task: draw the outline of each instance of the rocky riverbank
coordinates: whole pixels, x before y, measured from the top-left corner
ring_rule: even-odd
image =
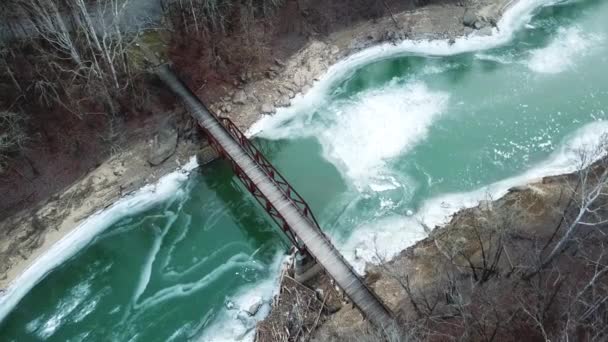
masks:
[[[528,303],[518,302],[528,295],[526,288],[530,283],[514,279],[534,269],[540,248],[553,237],[570,205],[570,201],[578,179],[576,174],[548,177],[528,185],[511,188],[506,195],[495,201],[481,201],[478,206],[456,212],[446,226],[435,228],[428,237],[405,250],[392,260],[384,260],[380,265],[368,265],[366,281],[396,315],[399,327],[412,331],[399,330],[399,334],[408,334],[413,340],[465,335],[466,326],[465,315],[497,310],[496,317],[489,318],[483,313],[478,319],[486,325],[496,329],[496,340],[508,340],[526,330],[521,322],[514,319],[512,326],[495,321],[503,318],[502,314],[514,316],[528,304],[535,305],[532,300]],[[371,341],[387,332],[379,332],[365,321],[357,309],[343,299],[339,311],[332,307],[327,307],[316,324],[318,328],[312,333],[311,341],[339,341],[354,340]],[[469,331],[469,340],[483,340],[482,333]],[[328,286],[324,277],[314,281],[313,285],[322,288]],[[539,331],[528,331],[529,337],[540,335]],[[390,327],[386,329],[392,334],[397,333],[397,328]],[[290,307],[286,302],[277,307]],[[261,326],[276,324],[266,321]],[[432,316],[433,323],[424,320]]]
[[[225,94],[210,105],[219,114],[231,117],[242,129],[246,129],[263,115],[274,113],[278,107],[288,106],[295,95],[307,91],[318,78],[336,61],[372,45],[387,42],[395,43],[405,39],[452,39],[466,35],[487,35],[509,2],[501,0],[482,0],[466,4],[432,4],[415,10],[396,13],[392,16],[361,23],[322,37],[312,37],[303,49],[284,60],[276,59],[274,65],[264,72],[244,73],[234,88],[225,90]],[[94,212],[104,208],[126,194],[146,184],[154,183],[162,176],[182,165],[201,148],[184,138],[191,129],[169,129],[159,122],[158,132],[152,140],[132,144],[103,163],[85,177],[60,194],[54,196],[42,205],[28,209],[3,221],[0,225],[0,289],[5,288],[51,246],[75,228],[83,220]],[[164,151],[159,156],[158,150]]]
[[[311,39],[305,47],[286,60],[274,59],[274,65],[263,71],[242,73],[236,85],[217,101],[212,104],[211,108],[221,115],[229,116],[241,129],[246,130],[263,115],[273,115],[278,108],[289,106],[293,98],[300,93],[307,93],[314,83],[326,72],[328,68],[339,60],[369,47],[384,43],[397,43],[404,40],[432,40],[443,39],[451,41],[459,37],[474,36],[490,36],[498,20],[511,3],[511,0],[481,0],[471,2],[466,5],[459,3],[433,4],[411,11],[402,12],[377,20],[365,22],[350,28],[333,33],[328,36]]]

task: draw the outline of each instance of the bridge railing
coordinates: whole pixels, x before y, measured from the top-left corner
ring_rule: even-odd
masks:
[[[220,122],[228,132],[241,146],[245,151],[261,168],[286,196],[290,200],[297,206],[302,214],[314,225],[320,230],[320,227],[311,209],[307,203],[303,198],[290,184],[274,166],[268,161],[264,155],[238,128],[229,118],[223,117],[219,117]]]

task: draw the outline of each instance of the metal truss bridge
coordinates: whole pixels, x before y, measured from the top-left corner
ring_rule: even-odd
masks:
[[[229,118],[215,116],[173,72],[166,64],[156,68],[156,72],[164,82],[183,102],[197,121],[213,147],[220,155],[230,163],[235,173],[247,189],[299,250],[311,256],[318,264],[322,266],[369,321],[376,326],[381,327],[388,325],[392,320],[392,313],[369,287],[364,282],[340,253],[321,229],[308,204],[243,133],[237,127]]]

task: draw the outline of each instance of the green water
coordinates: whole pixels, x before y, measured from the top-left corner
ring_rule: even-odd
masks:
[[[299,100],[293,107],[262,123],[257,142],[312,207],[321,223],[344,254],[360,268],[375,243],[388,257],[424,235],[417,219],[432,224],[462,205],[470,204],[507,186],[537,176],[571,169],[575,152],[566,147],[579,147],[598,140],[603,132],[608,132],[608,124],[604,120],[608,111],[608,1],[568,2],[538,10],[528,26],[519,28],[511,42],[489,50],[469,52],[447,57],[415,55],[385,58],[367,63],[327,82],[326,89]],[[253,317],[244,312],[254,302],[271,298],[280,261],[289,245],[250,196],[246,194],[223,161],[193,172],[170,200],[120,219],[80,252],[52,272],[33,288],[0,324],[0,341],[19,341],[149,341],[184,340],[223,341],[250,337],[255,321],[263,317],[267,304]]]

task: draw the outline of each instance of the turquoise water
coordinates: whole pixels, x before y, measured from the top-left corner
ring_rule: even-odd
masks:
[[[427,54],[385,53],[352,65],[345,62],[341,72],[320,82],[308,95],[295,101],[293,106],[257,124],[257,143],[312,207],[321,224],[349,260],[362,270],[365,261],[373,261],[374,244],[387,258],[425,235],[419,221],[433,226],[459,207],[473,204],[488,196],[496,196],[510,186],[544,175],[573,169],[575,149],[598,141],[608,129],[605,119],[608,107],[607,1],[571,1],[538,9],[530,23],[520,25],[509,42],[492,48],[446,56],[429,48]],[[168,200],[119,219],[72,258],[44,277],[18,304],[0,324],[0,336],[6,341],[82,341],[86,340],[151,341],[183,340],[224,341],[250,338],[252,329],[268,310],[267,304],[253,317],[245,312],[253,303],[270,301],[282,258],[290,245],[250,196],[240,186],[225,162],[219,161],[192,173]]]

